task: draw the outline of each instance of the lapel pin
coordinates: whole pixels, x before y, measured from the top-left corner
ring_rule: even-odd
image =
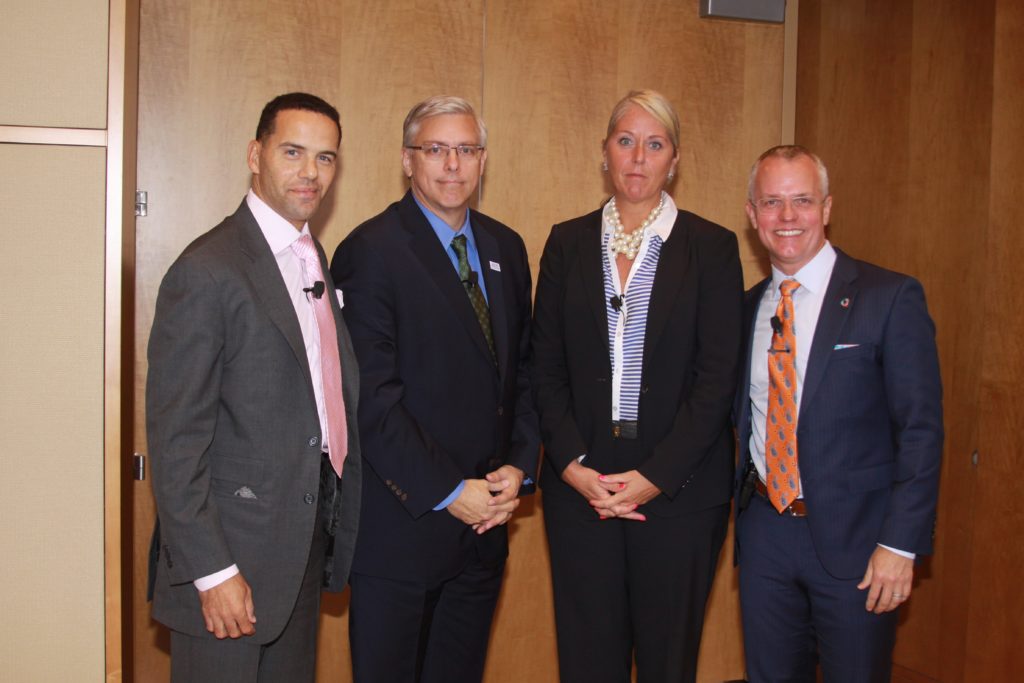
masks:
[[[843,308],[848,308],[850,304],[850,300],[848,297],[844,297],[840,302],[840,306]]]

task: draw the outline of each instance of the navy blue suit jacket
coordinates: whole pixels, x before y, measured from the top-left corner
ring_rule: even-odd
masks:
[[[473,210],[470,218],[482,265],[497,359],[497,367],[458,273],[410,192],[405,197],[355,229],[337,248],[330,270],[345,296],[344,316],[353,340],[361,374],[359,424],[363,453],[372,473],[364,477],[362,518],[352,571],[404,581],[436,582],[457,574],[471,558],[497,563],[507,556],[507,526],[499,526],[480,536],[445,510],[432,511],[463,479],[478,478],[508,463],[535,477],[541,439],[529,387],[527,364],[531,317],[531,280],[525,244],[515,231]]]
[[[822,305],[803,384],[797,431],[800,470],[811,533],[818,556],[828,572],[839,579],[862,576],[877,543],[921,555],[931,553],[943,440],[942,395],[934,330],[918,280],[849,257],[837,249],[837,258]],[[741,378],[734,408],[739,442],[738,482],[750,461],[751,413],[749,395],[751,358],[764,359],[764,352],[751,349],[754,321],[770,277],[747,292],[745,307],[745,351]],[[742,548],[737,547],[737,560],[742,562]]]

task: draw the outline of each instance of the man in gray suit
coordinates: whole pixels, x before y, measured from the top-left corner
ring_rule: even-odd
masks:
[[[246,157],[253,177],[250,191],[234,214],[194,241],[173,264],[161,284],[150,342],[146,409],[158,522],[154,540],[155,564],[153,617],[171,628],[172,681],[314,681],[320,588],[341,590],[347,581],[360,510],[361,460],[356,425],[358,369],[323,250],[309,234],[308,224],[334,179],[341,134],[338,112],[319,97],[293,92],[267,103]]]

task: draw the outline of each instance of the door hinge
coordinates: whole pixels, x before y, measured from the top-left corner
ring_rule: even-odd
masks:
[[[135,453],[133,456],[133,479],[137,481],[144,481],[146,477],[146,455],[139,453]]]
[[[143,190],[137,190],[135,194],[135,217],[144,217],[148,215],[148,192]]]

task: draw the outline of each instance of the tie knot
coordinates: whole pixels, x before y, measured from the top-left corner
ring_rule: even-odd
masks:
[[[302,234],[299,238],[292,243],[292,249],[299,257],[305,261],[318,261],[318,258],[312,237],[307,234]]]
[[[453,238],[451,245],[460,259],[467,257],[466,235],[458,235]]]
[[[790,297],[794,291],[800,287],[800,283],[794,279],[786,279],[780,285],[780,292],[783,297]]]

